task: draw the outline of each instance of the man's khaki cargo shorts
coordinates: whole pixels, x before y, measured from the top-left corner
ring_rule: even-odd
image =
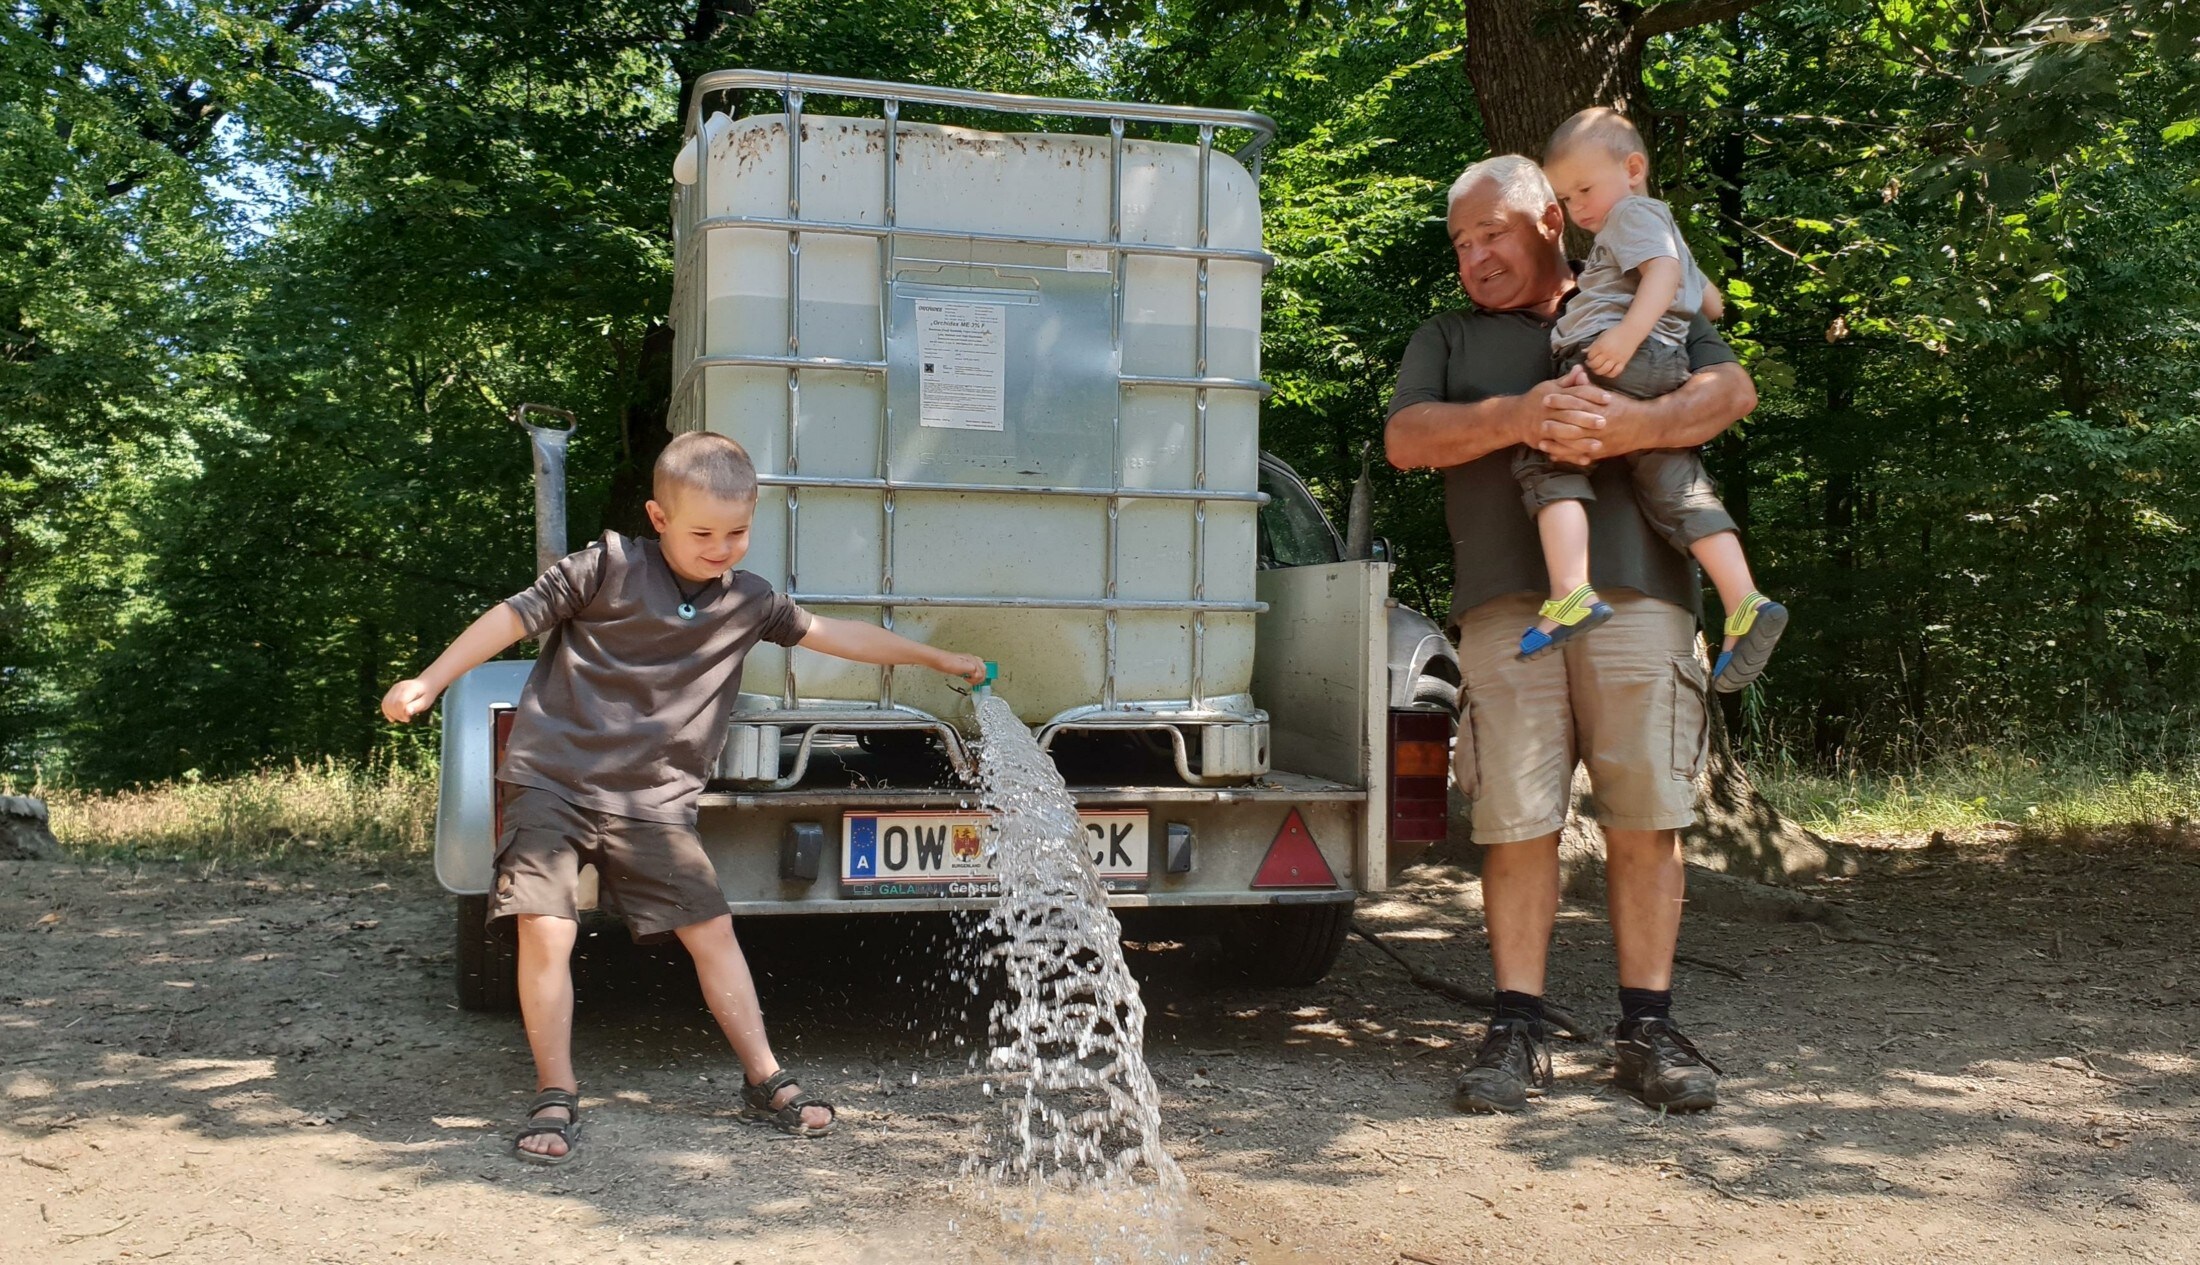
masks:
[[[1565,643],[1561,651],[1523,662],[1516,657],[1520,635],[1536,618],[1539,596],[1521,593],[1492,599],[1465,613],[1455,630],[1465,684],[1454,764],[1458,786],[1471,803],[1474,842],[1487,845],[1531,840],[1557,833],[1567,821],[1575,763],[1587,764],[1593,817],[1606,830],[1658,830],[1684,827],[1694,822],[1695,781],[1708,753],[1707,667],[1696,651],[1696,621],[1686,609],[1627,590],[1600,591],[1616,615],[1595,630]]]

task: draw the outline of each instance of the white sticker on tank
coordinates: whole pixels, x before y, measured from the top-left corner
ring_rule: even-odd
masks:
[[[923,427],[1000,431],[1005,429],[1006,306],[918,299],[915,304],[920,386],[920,422]]]
[[[1101,249],[1069,248],[1066,253],[1067,270],[1074,272],[1107,272],[1112,268],[1111,251]]]

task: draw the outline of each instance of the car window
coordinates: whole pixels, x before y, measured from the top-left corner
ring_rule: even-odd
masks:
[[[1271,498],[1259,514],[1260,564],[1264,567],[1291,567],[1334,563],[1341,559],[1336,537],[1315,501],[1298,480],[1263,466],[1259,486]]]

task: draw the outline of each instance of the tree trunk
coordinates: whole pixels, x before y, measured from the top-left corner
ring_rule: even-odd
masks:
[[[1540,156],[1547,138],[1570,114],[1600,104],[1642,117],[1634,107],[1641,92],[1640,41],[1633,32],[1631,10],[1596,0],[1574,6],[1559,0],[1466,0],[1465,70],[1474,89],[1489,153]]]

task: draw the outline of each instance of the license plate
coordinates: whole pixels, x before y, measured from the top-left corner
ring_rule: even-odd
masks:
[[[891,897],[992,896],[998,893],[998,882],[984,855],[984,816],[980,814],[886,812],[843,814],[842,895],[849,897]],[[1147,891],[1149,874],[1149,814],[1134,810],[1079,813],[1087,855],[1107,892],[1138,893]]]

